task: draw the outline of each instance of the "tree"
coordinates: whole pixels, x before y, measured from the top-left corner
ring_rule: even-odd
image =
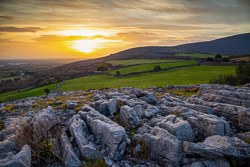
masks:
[[[46,88],[45,87],[44,91],[47,95],[47,97],[50,92],[50,89]]]
[[[120,71],[116,71],[116,76],[119,76],[121,74]]]
[[[219,54],[216,54],[215,58],[221,58],[223,57]]]

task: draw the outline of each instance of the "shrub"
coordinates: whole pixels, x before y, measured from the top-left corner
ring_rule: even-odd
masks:
[[[208,58],[205,60],[210,61],[214,61],[214,59],[210,57],[206,57]]]
[[[222,57],[222,61],[225,62],[230,62],[229,58],[224,57],[223,59]]]
[[[0,131],[4,129],[4,124],[2,119],[0,119]]]
[[[216,54],[215,58],[221,58],[223,57],[219,54]]]
[[[160,65],[156,65],[158,66],[154,66],[154,70],[161,70],[161,69]]]
[[[141,159],[147,159],[150,152],[150,150],[146,145],[145,141],[142,139],[140,139],[138,145],[139,143],[142,147],[140,151],[136,153],[138,154],[135,155],[136,158]]]
[[[232,75],[220,75],[216,77],[215,77],[208,82],[211,84],[225,84],[235,86],[237,85],[237,80],[238,80],[236,76]]]
[[[97,71],[103,71],[107,69],[103,66],[99,66],[97,69]]]
[[[57,160],[62,160],[56,153],[57,148],[58,150],[59,144],[59,135],[61,131],[61,124],[57,123],[52,127],[50,129],[48,124],[43,124],[42,120],[38,120],[37,125],[39,126],[34,127],[34,125],[29,123],[28,121],[26,122],[21,123],[17,132],[16,135],[17,142],[20,147],[20,148],[27,144],[28,145],[29,145],[31,149],[32,155],[34,161],[32,162],[39,166],[43,165],[50,164],[50,163],[52,159]]]
[[[44,92],[48,95],[50,93],[50,89],[46,88],[45,87]]]
[[[82,167],[107,167],[107,166],[104,159],[102,158],[98,158],[100,159],[92,160],[91,160],[85,163]]]
[[[250,66],[249,64],[241,63],[240,64],[236,66],[235,70],[236,76],[232,75],[220,75],[217,77],[216,77],[209,81],[209,83],[214,84],[226,84],[234,86],[239,85],[243,85],[247,83],[250,83]]]
[[[120,71],[116,71],[116,76],[119,76],[121,74]]]

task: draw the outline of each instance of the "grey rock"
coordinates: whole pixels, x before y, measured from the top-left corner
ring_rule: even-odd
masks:
[[[142,135],[143,139],[145,142],[147,147],[149,147],[152,153],[156,155],[161,156],[171,161],[176,162],[181,161],[182,154],[182,150],[181,147],[182,147],[181,143],[176,137],[171,134],[166,130],[158,127],[154,127],[150,132],[151,133],[145,133]]]
[[[70,122],[72,122],[70,126],[70,130],[71,134],[74,138],[76,142],[81,153],[81,155],[84,159],[88,160],[92,159],[96,159],[100,157],[101,155],[97,149],[96,149],[94,145],[92,145],[87,141],[87,137],[89,134],[88,129],[84,121],[82,119],[81,121],[80,114],[79,116],[78,114],[73,117],[72,118]]]
[[[158,123],[156,123],[156,126],[160,126],[158,127],[165,129],[174,136],[181,141],[188,141],[193,142],[194,140],[194,135],[190,124],[186,121],[182,119],[172,115],[170,115],[164,118],[160,119]]]
[[[93,108],[86,104],[80,109],[83,111],[88,112],[94,110]]]
[[[29,146],[27,145],[25,145],[19,153],[15,155],[11,153],[7,153],[9,154],[5,156],[5,158],[0,160],[0,166],[3,167],[31,167],[31,150]]]
[[[54,110],[51,108],[46,108],[48,109],[43,109],[42,112],[41,112],[34,117],[31,122],[34,130],[40,133],[40,139],[41,139],[43,135],[47,135],[43,133],[46,132],[51,129],[54,125],[61,123],[59,118],[54,114]]]
[[[190,163],[189,167],[204,167],[204,165],[200,162],[195,162],[191,164]]]
[[[96,159],[100,158],[101,156],[100,152],[97,150],[93,144],[89,143],[89,144],[82,147],[82,149],[80,149],[82,157],[87,160]]]
[[[9,137],[9,138],[3,141],[0,141],[0,155],[4,153],[7,153],[13,151],[16,145],[17,145],[15,139],[14,135],[13,137]]]
[[[197,155],[206,158],[222,158],[225,156],[237,158],[249,158],[250,156],[250,145],[235,137],[231,138],[224,136],[215,135],[209,137],[204,140],[206,141],[197,144],[185,141],[183,143],[183,148],[186,153],[193,156]]]
[[[203,161],[202,162],[205,167],[230,167],[230,163],[224,158],[220,158],[216,159],[211,159]]]
[[[55,105],[60,105],[64,103],[60,101],[59,101],[54,102]]]
[[[117,113],[118,105],[117,100],[115,99],[111,99],[109,100],[105,100],[105,101],[101,103],[100,108],[100,113],[106,116],[113,116],[113,114]]]
[[[72,146],[66,134],[66,129],[62,129],[60,136],[60,144],[62,156],[63,161],[65,165],[65,166],[72,167],[79,167],[81,165],[81,161],[79,159],[76,155]]]
[[[140,120],[137,114],[133,109],[133,108],[130,107],[126,105],[125,106],[121,106],[120,110],[119,119],[121,122],[122,123],[127,126],[131,128],[135,128],[136,127],[140,124]]]
[[[135,148],[134,149],[134,150],[133,154],[136,155],[141,149],[142,151],[142,146],[139,144],[137,144]]]
[[[139,98],[141,100],[146,102],[150,104],[154,104],[158,101],[154,94],[152,93],[148,93],[144,96]]]
[[[150,133],[150,132],[152,128],[153,127],[151,127],[146,124],[145,124],[142,126],[138,129],[137,129],[136,133],[142,135],[145,133]]]
[[[97,143],[101,144],[102,148],[104,149],[112,160],[117,160],[122,158],[124,154],[126,146],[126,134],[124,128],[120,126],[116,123],[112,121],[108,118],[98,112],[94,110],[89,112],[84,112],[80,111],[79,113],[81,117],[86,123],[90,128],[92,132],[97,140]]]
[[[195,113],[193,117],[190,117],[186,120],[191,124],[192,128],[196,128],[202,136],[206,137],[214,135],[220,135],[225,136],[223,135],[228,135],[229,131],[229,126],[228,122],[223,119],[221,119],[218,117],[214,115],[213,115],[199,112]]]
[[[157,107],[156,107],[152,105],[149,105],[145,111],[145,117],[148,118],[152,117],[153,116],[160,111],[159,110]]]
[[[141,97],[146,95],[147,93],[146,92],[141,90],[142,89],[132,87],[129,92],[131,93],[129,94],[134,94],[138,97]]]

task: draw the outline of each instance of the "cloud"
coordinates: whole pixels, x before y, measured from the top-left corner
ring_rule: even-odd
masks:
[[[33,32],[34,33],[39,30],[44,30],[38,27],[28,27],[24,28],[10,27],[0,27],[0,32]]]
[[[15,18],[16,17],[8,16],[0,16],[1,19],[10,20],[14,20]]]

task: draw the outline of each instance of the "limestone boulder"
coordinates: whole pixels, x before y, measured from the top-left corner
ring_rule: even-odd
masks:
[[[31,167],[31,150],[29,146],[27,145],[26,145],[22,147],[21,151],[17,154],[15,155],[11,152],[3,154],[0,157],[0,166],[3,167]]]
[[[186,120],[191,124],[192,128],[193,128],[198,130],[200,135],[206,137],[214,135],[222,135],[220,136],[228,135],[229,131],[229,127],[230,129],[228,122],[214,115],[213,115],[199,112],[195,113],[193,117],[190,117]]]
[[[160,127],[161,128],[165,129],[174,136],[181,141],[188,141],[193,142],[194,140],[194,136],[193,131],[190,124],[186,121],[181,118],[176,117],[178,116],[172,115],[168,115],[170,116],[164,117],[158,120],[159,122],[158,121],[155,125]],[[153,119],[152,123],[154,121]]]
[[[80,111],[79,114],[81,117],[86,123],[88,127],[90,127],[91,132],[92,132],[97,140],[97,143],[101,145],[102,149],[104,149],[112,160],[117,160],[122,158],[124,154],[126,146],[126,136],[124,128],[120,126],[116,123],[112,121],[108,118],[98,112],[94,110],[88,112],[84,112]]]
[[[66,133],[66,128],[62,129],[60,136],[60,148],[62,156],[63,161],[65,166],[72,167],[79,167],[81,165],[81,161],[79,159],[76,155],[72,146]]]
[[[180,141],[173,135],[171,134],[166,130],[158,127],[154,127],[150,132],[151,133],[144,133],[142,136],[142,137],[146,144],[146,146],[150,148],[151,154],[154,154],[162,157],[170,161],[175,162],[181,161],[182,155],[182,145]]]
[[[122,123],[127,126],[131,128],[135,128],[136,127],[140,124],[140,120],[137,114],[134,109],[126,105],[125,106],[121,106],[119,115],[119,119],[121,122]]]
[[[226,136],[224,136],[215,135],[207,138],[206,138],[204,142],[198,143],[193,143],[185,141],[183,143],[183,148],[186,153],[190,156],[195,156],[207,158],[222,158],[225,156],[236,158],[250,158],[250,149],[249,144],[247,144],[238,138],[236,137],[231,138]]]

